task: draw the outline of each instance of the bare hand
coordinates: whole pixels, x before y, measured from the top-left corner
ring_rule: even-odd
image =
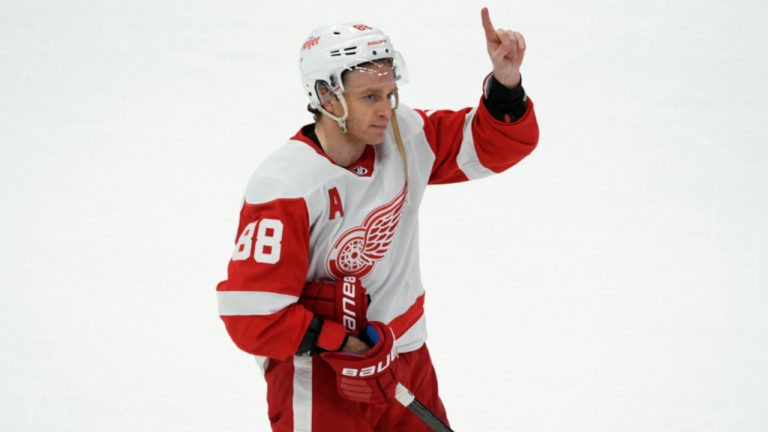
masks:
[[[367,353],[370,349],[368,345],[356,337],[350,335],[347,339],[347,341],[343,347],[342,346],[341,352],[345,353],[358,354],[363,354]]]
[[[482,8],[481,13],[482,22],[485,32],[488,53],[493,64],[493,73],[495,77],[500,83],[509,88],[515,88],[520,82],[520,69],[526,49],[525,41],[521,33],[504,29],[499,29],[495,30],[491,22],[488,10],[487,8]]]

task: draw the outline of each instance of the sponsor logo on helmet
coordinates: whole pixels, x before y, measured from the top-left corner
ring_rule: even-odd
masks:
[[[382,39],[380,40],[368,42],[367,46],[373,46],[383,44],[388,42],[388,40],[386,39]]]
[[[317,45],[318,45],[320,38],[319,36],[315,37],[310,37],[302,46],[302,51],[304,50],[308,50]]]

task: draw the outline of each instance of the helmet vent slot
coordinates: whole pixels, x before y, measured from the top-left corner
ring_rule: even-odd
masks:
[[[343,55],[345,56],[356,55],[357,51],[357,47],[348,47],[343,49],[343,51],[339,49],[331,51],[330,52],[331,57],[338,57]]]

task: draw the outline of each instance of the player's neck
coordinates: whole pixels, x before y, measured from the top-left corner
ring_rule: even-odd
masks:
[[[342,133],[335,121],[324,118],[316,122],[315,131],[321,146],[326,155],[336,164],[343,167],[348,167],[359,159],[362,155],[366,146],[363,142],[356,140],[349,134]]]

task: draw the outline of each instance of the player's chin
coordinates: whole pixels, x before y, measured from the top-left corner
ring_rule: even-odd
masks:
[[[383,143],[386,134],[387,128],[378,126],[372,126],[369,130],[369,137],[368,142],[372,145],[377,145]]]

